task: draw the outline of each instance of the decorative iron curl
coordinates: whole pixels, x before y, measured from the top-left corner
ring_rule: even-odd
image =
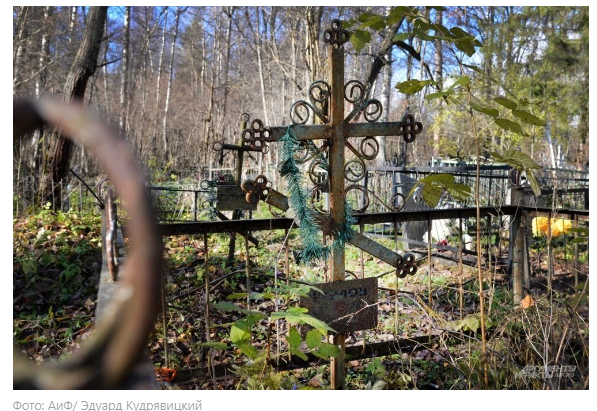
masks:
[[[368,136],[361,140],[360,139],[359,149],[356,148],[346,140],[345,144],[350,150],[362,160],[372,160],[376,158],[379,152],[379,143],[374,137]]]
[[[353,207],[353,212],[359,214],[364,213],[370,205],[370,202],[367,190],[362,186],[356,184],[352,184],[345,188],[345,198],[348,198],[349,192],[354,190],[362,192],[363,199],[362,204],[360,208]]]
[[[380,118],[383,112],[383,108],[379,100],[375,99],[365,99],[369,91],[363,83],[357,80],[351,80],[344,85],[344,97],[346,101],[353,104],[354,108],[344,120],[347,122],[358,119],[361,113],[367,122],[375,122]]]
[[[344,170],[345,178],[349,181],[354,183],[359,181],[363,179],[367,173],[367,169],[365,164],[364,164],[363,160],[358,157],[356,159],[350,160],[345,163]]]
[[[308,94],[309,98],[309,101],[303,100],[296,101],[290,108],[289,113],[292,123],[302,125],[306,124],[309,120],[311,115],[311,111],[325,124],[329,123],[329,118],[326,114],[327,106],[331,93],[331,89],[328,83],[322,80],[318,80],[310,85]],[[316,104],[322,104],[325,110],[323,111],[316,107]]]
[[[350,37],[350,33],[346,30],[342,28],[342,23],[339,19],[334,19],[331,24],[331,28],[324,31],[323,38],[324,42],[331,45],[336,48],[340,47],[342,45],[348,41]]]
[[[310,179],[312,183],[319,187],[320,189],[325,191],[329,180],[328,165],[324,158],[319,155],[317,159],[316,157],[311,163],[309,167],[308,174]]]

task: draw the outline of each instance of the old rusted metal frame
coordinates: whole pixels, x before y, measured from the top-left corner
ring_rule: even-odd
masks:
[[[333,227],[339,226],[345,219],[344,170],[345,163],[344,82],[344,48],[341,41],[328,46],[328,60],[330,61],[329,80],[331,91],[329,102],[330,108],[331,146],[329,150],[329,183],[330,187],[329,210],[331,221]],[[333,337],[333,343],[341,348],[342,352],[338,357],[332,358],[330,366],[331,374],[331,389],[343,389],[345,380],[345,334],[338,334]],[[344,249],[333,248],[330,259],[330,277],[332,281],[345,281],[345,254]]]
[[[189,222],[167,223],[158,224],[162,236],[209,233],[219,233],[257,231],[297,228],[291,218],[276,218],[274,219],[232,220],[224,221]],[[400,222],[448,219],[471,218],[476,216],[476,208],[469,207],[457,209],[442,209],[394,212],[364,214],[355,216],[357,224],[374,224]],[[551,215],[552,210],[545,207],[529,207],[503,206],[498,208],[494,207],[481,207],[481,216],[494,215],[515,215],[518,210],[525,210],[532,215],[540,215],[544,214]],[[576,215],[580,219],[589,219],[589,210],[556,209],[553,215],[574,217]]]
[[[276,218],[272,219],[234,220],[222,221],[188,222],[164,223],[158,225],[162,236],[212,233],[242,232],[251,231],[265,231],[283,229],[298,228],[291,218]],[[356,224],[371,224],[416,221],[465,218],[476,217],[476,208],[463,208],[461,209],[443,209],[362,214],[355,214]],[[490,207],[481,207],[482,217],[489,214],[496,215],[515,215],[517,206],[505,206],[500,208]],[[589,214],[584,210],[574,210],[582,214]],[[558,210],[564,212],[566,210]]]
[[[81,349],[67,359],[56,364],[40,366],[33,365],[19,355],[13,356],[13,387],[34,389],[114,388],[123,386],[144,353],[149,335],[155,324],[159,298],[162,267],[162,250],[155,217],[143,175],[137,166],[130,146],[96,118],[86,112],[79,103],[70,105],[55,100],[41,99],[37,101],[23,101],[15,103],[13,110],[13,136],[16,138],[45,124],[60,129],[62,134],[94,153],[117,189],[132,218],[128,227],[133,246],[123,267],[118,289],[114,296],[114,302],[104,313],[92,339],[83,343]]]
[[[427,349],[438,342],[440,338],[447,338],[445,333],[442,335],[427,335],[388,341],[370,343],[365,346],[359,345],[355,345],[346,347],[346,361],[360,360],[370,358],[380,358],[388,355],[397,354],[411,354],[420,350]],[[178,385],[188,385],[202,382],[210,378],[208,369],[204,368],[180,369],[172,382]],[[306,352],[307,360],[303,360],[294,355],[290,361],[280,361],[278,365],[271,364],[279,371],[307,368],[321,364],[321,358],[310,353]],[[215,367],[216,380],[234,376],[233,372],[234,366],[241,366],[245,363],[239,362],[233,365],[229,364],[220,364]]]

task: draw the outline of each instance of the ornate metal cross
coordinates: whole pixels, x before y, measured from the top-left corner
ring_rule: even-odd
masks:
[[[407,143],[413,141],[423,128],[421,123],[415,121],[412,115],[406,115],[401,122],[377,123],[383,109],[379,100],[368,98],[368,91],[362,82],[355,80],[344,82],[344,44],[349,40],[350,32],[343,30],[340,20],[333,20],[330,29],[325,30],[323,39],[328,45],[328,57],[331,63],[328,82],[321,80],[314,82],[309,89],[309,101],[299,100],[290,107],[290,117],[293,123],[293,131],[300,144],[301,152],[297,153],[297,162],[305,163],[311,161],[308,168],[311,179],[320,191],[329,191],[329,227],[338,227],[345,219],[345,206],[347,190],[358,189],[367,195],[365,189],[354,184],[345,188],[345,178],[353,184],[365,177],[366,169],[364,161],[375,159],[379,150],[379,144],[374,136],[402,136]],[[350,243],[398,268],[403,275],[413,272],[412,261],[405,263],[406,259],[356,232]],[[247,129],[243,142],[252,146],[258,146],[281,139],[287,131],[287,127],[260,128],[259,139]],[[332,248],[330,270],[331,281],[343,281],[345,277],[345,253],[343,249]],[[332,360],[332,388],[344,388],[344,358]],[[322,170],[320,154],[328,150],[329,168],[326,173]],[[344,349],[344,335],[336,335],[333,342]],[[312,114],[324,124],[306,125]],[[351,111],[345,117],[345,101],[353,105]],[[352,145],[348,139],[354,137],[362,138],[358,144]],[[353,155],[347,163],[346,151],[347,147]],[[315,140],[325,140],[321,147],[315,144]],[[362,123],[355,123],[361,116],[367,121]]]

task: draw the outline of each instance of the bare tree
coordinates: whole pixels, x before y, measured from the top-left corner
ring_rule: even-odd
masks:
[[[83,38],[70,70],[63,88],[63,98],[68,101],[75,99],[82,99],[85,95],[87,84],[90,77],[95,73],[97,66],[97,60],[107,17],[107,6],[95,6],[90,7]],[[55,183],[59,182],[68,172],[72,147],[71,141],[59,135],[51,138],[51,159],[49,164],[51,181]],[[52,193],[48,191],[51,187],[46,187],[44,191],[48,199],[51,199]],[[54,197],[59,200],[59,196]]]

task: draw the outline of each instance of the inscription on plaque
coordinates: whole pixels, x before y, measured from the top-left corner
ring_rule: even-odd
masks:
[[[364,279],[315,284],[313,285],[321,290],[323,294],[312,289],[308,297],[301,297],[299,302],[300,306],[309,309],[308,313],[316,318],[325,322],[338,333],[342,333],[370,329],[377,327],[378,318],[377,297],[378,281],[377,277]]]
[[[245,210],[257,210],[257,204],[251,204],[246,201],[246,193],[239,186],[233,185],[226,186],[225,184],[217,187],[217,200],[216,209],[220,211]]]

